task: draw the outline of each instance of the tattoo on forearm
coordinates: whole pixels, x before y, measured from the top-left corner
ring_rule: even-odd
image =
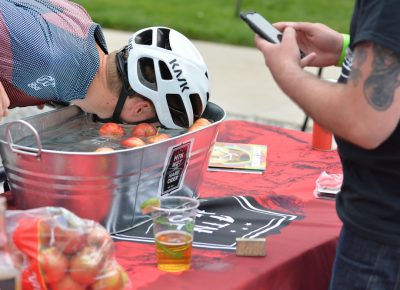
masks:
[[[364,64],[367,58],[367,54],[365,48],[361,46],[361,47],[356,48],[358,49],[354,52],[354,55],[352,63],[352,67],[351,72],[349,77],[349,81],[353,81],[356,86],[358,85],[359,81],[361,78],[361,71],[360,67]]]
[[[375,109],[379,111],[387,110],[393,103],[395,91],[400,85],[400,56],[392,51],[375,44],[373,46],[373,54],[372,73],[366,80],[364,86],[364,94],[369,104]]]

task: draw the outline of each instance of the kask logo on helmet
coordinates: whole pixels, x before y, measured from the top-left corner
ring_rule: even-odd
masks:
[[[175,58],[169,62],[171,64],[173,71],[175,74],[175,76],[180,84],[181,92],[183,93],[187,88],[189,91],[188,83],[187,85],[187,80],[184,78],[180,78],[183,72],[180,65]]]
[[[128,41],[127,50],[129,54],[133,48],[133,36],[132,36],[130,37],[129,37]]]

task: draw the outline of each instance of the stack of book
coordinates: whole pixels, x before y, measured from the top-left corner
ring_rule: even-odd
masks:
[[[267,164],[266,160],[267,156],[267,145],[235,143],[221,142],[216,142],[213,147],[212,153],[209,162],[208,171],[224,171],[248,173],[255,173],[262,174],[266,169]]]

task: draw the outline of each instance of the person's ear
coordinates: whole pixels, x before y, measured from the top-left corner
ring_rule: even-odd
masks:
[[[150,114],[148,113],[152,111],[152,106],[150,102],[146,100],[143,100],[138,98],[138,100],[133,104],[131,113],[135,116],[145,115]]]
[[[130,121],[131,122],[135,122],[153,118],[155,113],[154,112],[153,106],[151,102],[147,100],[136,96],[132,98],[128,98],[124,108],[124,114],[123,118]]]

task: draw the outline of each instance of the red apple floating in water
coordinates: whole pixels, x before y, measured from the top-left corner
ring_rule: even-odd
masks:
[[[128,148],[133,148],[143,146],[147,144],[144,141],[138,137],[129,137],[129,138],[122,140],[120,143],[123,147]]]
[[[171,138],[170,135],[163,133],[158,134],[153,136],[151,136],[146,140],[148,144],[151,144],[163,141],[164,140],[170,139]]]
[[[123,127],[116,123],[105,123],[100,127],[99,132],[100,135],[106,137],[120,137],[124,135],[125,133]]]
[[[194,123],[188,130],[188,132],[192,132],[204,127],[212,123],[207,119],[205,118],[198,118]]]
[[[148,123],[141,123],[137,125],[131,130],[131,136],[136,137],[140,137],[142,138],[152,136],[157,134],[157,129],[152,125]]]

